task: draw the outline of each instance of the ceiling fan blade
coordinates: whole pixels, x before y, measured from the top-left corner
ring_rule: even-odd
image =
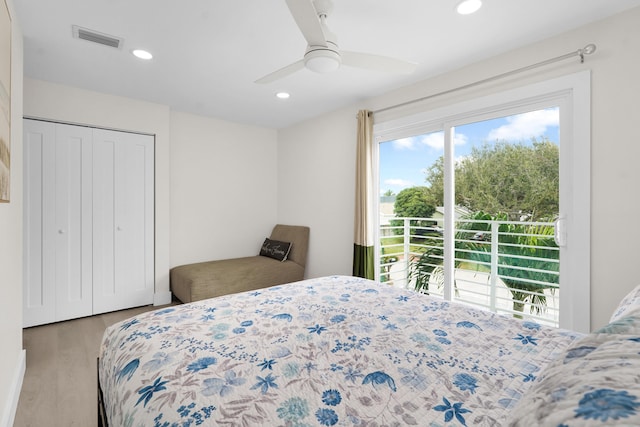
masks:
[[[304,68],[304,60],[300,60],[271,73],[255,81],[255,83],[262,84],[266,84],[281,79],[298,71]]]
[[[287,5],[292,15],[309,46],[327,46],[327,42],[315,8],[311,0],[286,0]]]
[[[384,56],[362,53],[345,51],[341,51],[342,64],[349,66],[392,73],[406,74],[410,74],[414,72],[418,64]]]

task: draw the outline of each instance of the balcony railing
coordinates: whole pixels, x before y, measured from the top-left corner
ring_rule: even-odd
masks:
[[[557,327],[559,323],[559,250],[553,238],[553,222],[492,221],[459,219],[455,221],[453,285],[451,294],[453,300],[503,314],[532,320]],[[444,296],[444,230],[437,225],[439,220],[431,218],[389,218],[386,224],[380,226],[380,249],[379,268],[380,280],[395,286],[413,289],[433,295]]]

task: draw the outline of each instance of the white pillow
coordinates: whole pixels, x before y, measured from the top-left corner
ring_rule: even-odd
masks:
[[[613,322],[626,316],[636,310],[640,309],[640,284],[636,288],[629,293],[623,298],[614,312],[610,318],[610,322]]]
[[[590,334],[573,344],[557,359],[548,366],[518,402],[510,415],[507,425],[512,427],[549,426],[581,426],[640,426],[640,330],[634,322],[626,322],[624,318],[613,328],[623,332],[618,334],[600,333]]]

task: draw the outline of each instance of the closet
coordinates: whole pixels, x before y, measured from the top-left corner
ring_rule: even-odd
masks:
[[[36,120],[24,119],[24,126],[24,326],[28,327],[153,303],[154,283],[154,136]]]

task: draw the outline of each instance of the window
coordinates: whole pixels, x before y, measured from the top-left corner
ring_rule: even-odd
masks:
[[[424,292],[518,317],[530,317],[540,322],[583,331],[589,331],[589,273],[587,268],[589,257],[589,74],[574,75],[395,121],[376,124],[374,131],[379,151],[379,255],[377,272],[380,280],[397,286],[418,287]]]

